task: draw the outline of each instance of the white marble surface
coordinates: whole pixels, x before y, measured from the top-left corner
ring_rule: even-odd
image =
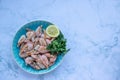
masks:
[[[120,0],[0,0],[0,80],[120,80]],[[54,23],[59,26],[59,27],[62,31],[67,39],[68,39],[68,48],[71,48],[71,50],[65,57],[63,62],[58,68],[51,72],[47,74],[41,75],[33,75],[23,71],[16,64],[12,55],[12,51],[11,47],[13,38],[17,30],[23,25],[29,22],[36,20],[46,20]]]

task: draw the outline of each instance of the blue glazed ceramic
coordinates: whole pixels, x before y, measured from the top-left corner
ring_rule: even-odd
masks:
[[[20,50],[17,46],[18,41],[21,36],[21,35],[26,34],[26,28],[31,28],[29,29],[35,30],[38,26],[42,25],[45,30],[47,27],[48,26],[52,24],[52,23],[45,21],[34,21],[32,22],[31,22],[27,24],[20,28],[18,32],[16,34],[13,40],[12,49],[13,49],[13,53],[15,60],[17,63],[23,70],[33,74],[44,74],[49,72],[53,70],[58,66],[59,66],[63,58],[63,55],[58,55],[57,59],[53,65],[47,69],[39,70],[34,69],[28,65],[26,65],[23,59],[19,56],[19,52]]]

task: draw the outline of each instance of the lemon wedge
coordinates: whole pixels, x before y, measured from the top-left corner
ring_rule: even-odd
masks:
[[[49,25],[46,30],[47,35],[51,37],[57,37],[60,33],[59,28],[58,30],[57,26],[53,25]]]

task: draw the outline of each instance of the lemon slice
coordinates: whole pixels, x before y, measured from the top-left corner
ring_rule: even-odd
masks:
[[[57,37],[60,33],[59,29],[54,25],[49,25],[46,30],[47,35],[51,37]]]

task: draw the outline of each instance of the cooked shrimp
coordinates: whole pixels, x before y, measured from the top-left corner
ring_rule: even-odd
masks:
[[[39,26],[36,30],[36,31],[30,29],[26,29],[27,31],[26,35],[22,35],[19,40],[18,43],[18,47],[20,47],[20,49],[19,56],[24,59],[25,63],[29,65],[33,68],[38,70],[41,69],[47,68],[52,65],[53,65],[57,57],[58,56],[52,55],[51,55],[50,51],[46,49],[49,44],[51,44],[51,42],[56,38],[49,37],[46,33],[46,31],[42,29],[42,26]]]

